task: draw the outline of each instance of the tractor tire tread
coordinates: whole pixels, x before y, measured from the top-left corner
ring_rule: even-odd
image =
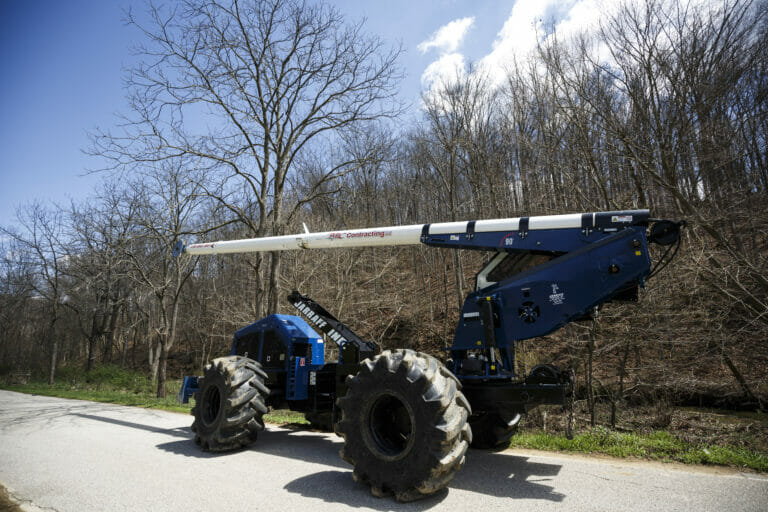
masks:
[[[266,400],[269,391],[263,382],[263,370],[258,362],[241,356],[231,356],[216,359],[205,367],[205,374],[199,382],[200,389],[195,395],[195,404],[191,411],[195,419],[191,428],[195,435],[195,443],[206,451],[228,451],[243,448],[256,440],[258,431],[265,429],[262,417],[267,411]],[[214,418],[207,423],[203,419],[204,401],[209,387],[216,387],[220,398],[219,407]]]
[[[445,487],[464,463],[466,453],[472,438],[468,421],[470,410],[457,382],[438,360],[425,354],[406,349],[385,351],[374,358],[362,361],[358,374],[347,378],[349,389],[346,395],[337,400],[340,416],[334,429],[346,442],[340,453],[342,459],[354,466],[353,477],[356,481],[370,486],[373,495],[378,496],[393,494],[398,501],[411,501],[425,497]],[[408,407],[413,411],[413,432],[414,440],[396,460],[384,459],[366,444],[370,442],[363,439],[369,410],[381,394],[380,389],[390,389],[404,397],[410,396]]]
[[[472,427],[472,432],[473,438],[470,446],[475,449],[500,450],[507,448],[510,440],[517,431],[517,425],[510,427],[501,417],[498,413],[484,413],[469,418],[469,423]]]

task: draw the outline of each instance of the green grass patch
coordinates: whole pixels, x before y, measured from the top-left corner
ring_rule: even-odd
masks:
[[[604,454],[616,457],[633,457],[652,460],[675,461],[691,464],[706,464],[741,467],[768,473],[768,455],[733,446],[697,445],[684,441],[665,431],[658,431],[648,434],[627,433],[611,431],[603,428],[598,428],[575,435],[572,440],[560,435],[553,435],[540,432],[522,432],[514,436],[511,441],[511,446],[538,450]]]
[[[137,392],[132,390],[118,389],[104,389],[82,388],[68,384],[58,382],[51,386],[47,384],[34,382],[26,385],[0,385],[0,389],[45,396],[85,400],[123,405],[157,409],[179,412],[190,412],[191,404],[177,404],[175,396],[178,391],[179,383],[175,392],[170,387],[166,398],[159,398],[155,396],[156,392]]]
[[[294,424],[309,425],[310,423],[304,418],[304,413],[288,410],[273,410],[264,416],[264,420],[271,423],[280,424]]]
[[[158,409],[189,414],[193,405],[193,401],[187,404],[179,404],[176,400],[176,395],[180,386],[180,381],[176,383],[170,381],[168,396],[164,398],[157,398],[154,392],[139,392],[122,389],[89,389],[58,382],[52,386],[38,382],[22,385],[6,385],[0,384],[0,389],[45,396],[85,400],[146,408]],[[264,416],[266,422],[277,424],[293,424],[310,425],[302,413],[289,410],[274,410]],[[170,391],[174,383],[176,388],[173,392]]]
[[[147,379],[142,373],[112,366],[96,367],[88,373],[76,368],[63,368],[59,371],[57,381],[52,385],[42,382],[32,382],[28,384],[0,384],[0,389],[45,396],[85,400],[146,408],[158,409],[184,413],[190,413],[193,403],[179,404],[176,399],[181,386],[181,380],[168,380],[166,384],[167,396],[163,398],[156,398],[156,384]],[[303,413],[287,410],[274,410],[264,416],[264,420],[271,423],[282,424],[290,423],[308,425]]]
[[[188,404],[178,404],[175,398],[181,386],[181,379],[168,380],[166,384],[167,397],[163,398],[156,397],[156,384],[150,380],[142,373],[115,366],[99,366],[88,372],[76,367],[63,367],[58,370],[56,382],[52,385],[42,382],[31,382],[27,384],[0,384],[1,389],[39,395],[74,399],[166,410],[177,412],[189,412],[192,406]]]

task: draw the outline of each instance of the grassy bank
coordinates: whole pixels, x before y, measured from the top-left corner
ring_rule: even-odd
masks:
[[[160,409],[177,412],[190,412],[192,404],[177,404],[176,397],[180,384],[176,384],[176,392],[170,392],[170,385],[167,398],[157,398],[153,392],[136,392],[131,390],[117,389],[99,389],[88,386],[80,387],[58,382],[51,386],[44,383],[33,382],[29,384],[19,385],[0,385],[0,389],[45,396],[86,400],[147,408]]]
[[[147,379],[143,374],[116,367],[100,367],[86,373],[81,370],[62,370],[56,382],[52,385],[42,382],[31,382],[27,384],[10,384],[0,381],[0,389],[45,396],[75,399],[164,410],[183,413],[190,413],[193,403],[179,404],[176,399],[181,386],[181,379],[168,380],[166,384],[167,394],[165,398],[156,398],[156,385]],[[271,412],[264,417],[266,421],[279,424],[289,423],[308,424],[301,413],[280,410]]]
[[[569,440],[565,436],[540,432],[522,432],[512,437],[511,446],[539,450],[584,453],[597,453],[621,458],[632,457],[642,459],[665,461],[674,461],[690,464],[705,464],[740,467],[768,473],[768,455],[737,446],[700,445],[687,442],[667,431],[661,430],[646,434],[617,432],[601,428],[597,428],[581,433]]]
[[[541,431],[523,431],[513,437],[511,446],[538,450],[603,454],[619,458],[632,457],[640,459],[666,461],[676,461],[689,464],[708,464],[745,468],[768,473],[768,454],[761,450],[756,450],[722,439],[717,444],[685,440],[671,428],[644,433],[618,432],[599,428],[583,431],[570,440],[557,433],[545,433]],[[48,396],[87,400],[189,413],[192,404],[178,404],[175,398],[180,388],[181,380],[170,380],[167,384],[168,396],[163,399],[155,397],[155,387],[142,374],[112,367],[104,367],[85,373],[81,371],[61,372],[61,379],[51,386],[40,382],[25,384],[0,384],[1,389]],[[292,411],[278,410],[265,416],[266,421],[277,424],[308,424],[303,415]]]
[[[83,389],[59,383],[50,386],[44,383],[33,383],[22,385],[10,385],[0,384],[0,389],[45,396],[85,400],[154,409],[160,409],[174,412],[191,413],[192,403],[180,404],[175,400],[181,385],[181,381],[168,381],[168,395],[164,398],[157,398],[154,392],[136,392],[118,389]],[[277,424],[310,424],[305,419],[303,414],[288,410],[275,410],[264,416],[265,421]]]

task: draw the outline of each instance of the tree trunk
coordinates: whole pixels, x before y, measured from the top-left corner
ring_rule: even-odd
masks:
[[[747,399],[757,404],[760,411],[765,411],[764,403],[754,394],[741,373],[736,367],[728,355],[723,352],[723,360],[741,387]]]
[[[460,254],[458,250],[453,251],[454,268],[456,285],[457,299],[458,308],[460,311],[463,305],[464,297],[464,283],[463,268],[460,257]]]
[[[279,252],[270,253],[271,257],[268,290],[267,314],[275,314],[279,312],[279,284],[281,256]]]
[[[265,307],[266,305],[262,272],[262,266],[264,258],[262,253],[257,253],[250,255],[253,262],[249,264],[253,272],[253,283],[252,287],[253,291],[253,304],[252,309],[254,318],[261,318],[265,316]]]
[[[626,365],[630,350],[630,344],[628,340],[625,345],[625,348],[620,365],[619,372],[619,382],[618,391],[613,394],[611,406],[611,417],[610,421],[612,430],[616,428],[616,423],[617,403],[623,396],[624,380],[626,369]]]
[[[135,333],[134,333],[131,352],[131,367],[132,369],[136,369],[136,357],[138,341],[138,329],[136,329]]]
[[[57,361],[58,341],[55,335],[52,338],[52,345],[50,365],[50,369],[48,379],[48,385],[53,385],[54,384]]]
[[[58,319],[58,315],[57,304],[54,304],[53,315],[48,331],[51,342],[51,355],[48,379],[48,384],[53,386],[55,379],[55,375],[57,363],[58,341],[55,330],[55,326]]]
[[[596,424],[595,404],[595,400],[593,386],[593,361],[595,346],[595,335],[596,321],[593,319],[588,331],[588,348],[587,371],[587,397],[590,416],[590,425],[594,428]]]
[[[159,356],[158,367],[156,371],[157,375],[157,398],[166,398],[166,379],[167,357],[167,342],[163,339],[161,339],[158,346],[159,352]]]
[[[160,343],[155,344],[151,339],[148,342],[148,352],[150,372],[151,379],[154,381],[158,378],[158,373],[160,354]]]
[[[127,358],[128,340],[125,338],[121,336],[122,345],[121,354],[121,362],[120,364],[122,368],[126,367]]]
[[[146,340],[148,352],[148,361],[151,380],[153,381],[157,380],[159,359],[159,344],[156,340],[157,335],[153,331],[150,318],[147,315],[147,323]]]
[[[96,313],[94,312],[90,334],[88,338],[88,358],[86,368],[87,372],[92,370],[94,366],[95,362],[96,340],[97,336],[96,331],[97,331],[96,322]]]
[[[119,303],[115,303],[110,314],[107,330],[105,334],[105,346],[102,361],[104,363],[111,363],[112,352],[117,336],[117,326],[119,317],[120,307]]]

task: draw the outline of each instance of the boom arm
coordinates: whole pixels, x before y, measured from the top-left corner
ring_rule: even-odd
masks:
[[[353,331],[311,298],[302,295],[297,291],[293,291],[288,297],[288,301],[312,323],[338,345],[340,350],[340,362],[351,361],[355,363],[378,353],[377,347],[372,343],[365,341]]]
[[[633,225],[647,225],[649,218],[648,210],[627,211],[497,219],[397,226],[298,234],[237,240],[200,243],[185,246],[180,240],[174,249],[174,256],[183,253],[195,255],[280,251],[306,249],[417,245],[421,243],[432,246],[484,250],[508,250],[513,248],[515,234],[523,241],[531,234],[555,234],[547,239],[545,244],[538,238],[540,248],[544,250],[566,251],[572,247],[557,243],[564,230],[575,230],[589,236],[595,233],[607,233]]]

